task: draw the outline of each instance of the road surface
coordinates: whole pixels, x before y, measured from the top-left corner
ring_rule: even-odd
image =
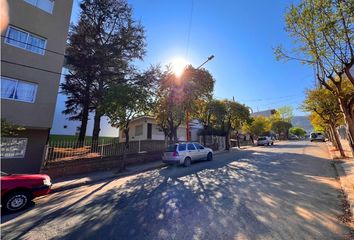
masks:
[[[113,179],[82,187],[52,194],[37,200],[35,206],[20,214],[3,216],[1,226],[3,239],[146,239],[252,239],[343,239],[351,230],[337,219],[342,215],[342,196],[339,190],[339,184],[335,177],[335,171],[330,162],[325,143],[300,142],[282,142],[270,147],[256,147],[224,153],[214,157],[214,161],[197,163],[188,168],[180,167],[169,167],[119,179]]]

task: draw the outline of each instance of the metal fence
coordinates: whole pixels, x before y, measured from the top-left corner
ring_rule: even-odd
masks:
[[[166,142],[162,141],[147,140],[145,141],[133,141],[128,143],[128,149],[124,143],[119,143],[116,139],[110,140],[104,140],[104,139],[97,142],[88,141],[86,142],[68,141],[64,141],[52,142],[46,146],[45,155],[45,162],[52,161],[58,161],[71,160],[91,158],[104,157],[117,156],[121,156],[125,154],[130,154],[148,152],[156,152],[163,151]]]
[[[217,136],[207,135],[206,138],[206,146],[214,147],[212,148],[215,150],[224,150],[226,146],[225,147],[226,140],[225,136]],[[202,145],[203,143],[203,136],[200,136],[199,139],[199,141]]]

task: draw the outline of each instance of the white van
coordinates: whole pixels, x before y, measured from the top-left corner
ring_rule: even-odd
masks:
[[[317,132],[312,132],[310,135],[310,140],[311,142],[316,141],[320,141],[325,142],[325,137],[323,133]]]

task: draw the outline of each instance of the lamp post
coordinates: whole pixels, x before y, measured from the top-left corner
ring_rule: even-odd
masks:
[[[186,114],[186,135],[187,141],[188,143],[191,139],[190,132],[189,117],[189,113],[187,109]],[[196,69],[199,69],[208,62],[214,58],[214,55],[210,55],[205,62],[204,62]]]

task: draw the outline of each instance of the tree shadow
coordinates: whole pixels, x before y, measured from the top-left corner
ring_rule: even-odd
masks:
[[[178,167],[169,167],[140,174],[121,185],[115,185],[114,180],[92,185],[93,191],[83,196],[83,190],[78,189],[75,193],[66,192],[61,195],[57,194],[51,203],[41,206],[43,215],[34,217],[30,223],[25,218],[16,222],[16,228],[21,229],[21,234],[11,233],[12,225],[6,225],[3,229],[4,237],[8,236],[15,239],[24,238],[29,231],[71,222],[50,239],[251,239],[265,238],[274,239],[306,239],[310,238],[327,239],[339,238],[348,230],[345,225],[338,222],[336,217],[341,214],[340,203],[337,198],[340,193],[335,176],[335,172],[328,159],[309,155],[291,153],[263,152],[259,154],[253,150],[244,150],[235,154],[223,155],[223,159],[193,164],[190,168]],[[53,210],[50,207],[68,199],[72,194],[81,196],[67,207]],[[104,187],[108,189],[104,192],[100,191]]]

